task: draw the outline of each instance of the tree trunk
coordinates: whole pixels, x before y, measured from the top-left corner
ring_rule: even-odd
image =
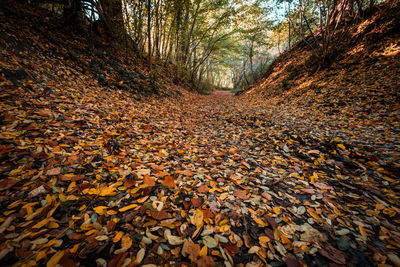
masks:
[[[151,56],[152,52],[151,47],[151,0],[148,0],[147,3],[147,25],[148,43],[148,61],[149,67],[151,70]]]
[[[106,29],[111,36],[118,41],[124,42],[127,38],[126,37],[127,33],[125,28],[122,10],[122,0],[99,0],[100,5],[102,10],[101,14],[102,16],[102,20]]]

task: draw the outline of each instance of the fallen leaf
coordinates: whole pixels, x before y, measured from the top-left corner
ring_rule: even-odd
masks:
[[[176,187],[175,186],[175,182],[173,177],[169,175],[164,178],[164,183],[167,187],[172,188]]]
[[[246,193],[242,190],[238,189],[235,189],[233,193],[233,196],[237,197],[244,200],[250,199],[249,198]]]

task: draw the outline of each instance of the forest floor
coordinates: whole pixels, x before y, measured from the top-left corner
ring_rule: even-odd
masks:
[[[359,65],[346,58],[334,67],[312,76],[318,84],[312,89],[301,86],[302,93],[287,91],[281,95],[268,98],[254,92],[237,96],[218,93],[206,96],[191,93],[167,82],[163,90],[154,95],[142,64],[120,60],[110,50],[90,47],[82,38],[61,32],[53,18],[34,10],[22,10],[28,14],[0,13],[0,266],[29,266],[96,266],[168,265],[173,266],[259,266],[263,265],[314,266],[400,266],[400,115],[398,83],[399,66],[396,60],[400,50],[396,37],[390,35],[386,46],[375,55],[359,48],[371,62],[360,56]],[[302,84],[311,80],[310,76],[289,80]]]
[[[399,130],[379,127],[361,127],[347,118],[329,121],[319,116],[308,116],[309,120],[299,120],[297,116],[275,116],[269,107],[255,107],[245,100],[234,96],[218,95],[202,96],[187,94],[182,100],[149,98],[139,103],[124,91],[86,89],[77,85],[49,91],[39,97],[23,89],[1,90],[2,129],[1,134],[1,194],[0,257],[3,264],[23,263],[30,267],[48,261],[48,266],[81,264],[91,266],[96,262],[101,266],[123,266],[143,264],[170,265],[195,264],[202,266],[250,264],[256,266],[266,263],[277,266],[284,262],[289,266],[336,264],[358,265],[399,264],[400,239],[399,224]]]

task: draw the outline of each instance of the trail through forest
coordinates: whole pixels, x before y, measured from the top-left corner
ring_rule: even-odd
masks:
[[[343,31],[353,37],[334,46],[338,54],[333,66],[311,70],[314,65],[309,47],[299,42],[276,59],[266,74],[237,95],[221,90],[209,95],[201,95],[189,90],[189,81],[181,80],[174,67],[155,58],[150,62],[142,55],[114,47],[112,43],[102,39],[95,41],[64,27],[62,16],[29,6],[9,5],[0,12],[0,266],[147,266],[302,266],[400,266],[400,121],[398,7],[394,2],[383,6],[373,16]],[[236,71],[246,67],[246,60]]]
[[[375,127],[349,127],[344,121],[319,121],[321,116],[309,114],[309,120],[297,120],[298,115],[273,112],[269,106],[256,106],[238,97],[223,95],[200,96],[188,94],[181,100],[151,98],[143,102],[137,102],[124,92],[109,90],[104,91],[78,90],[72,88],[52,91],[37,100],[21,89],[2,94],[2,173],[8,173],[8,179],[2,180],[1,192],[3,216],[0,231],[4,246],[0,253],[3,263],[24,262],[32,266],[44,260],[62,265],[79,262],[89,265],[108,262],[108,266],[127,264],[174,264],[195,263],[200,266],[229,265],[285,262],[290,266],[299,266],[303,263],[321,265],[329,263],[358,265],[382,262],[398,264],[399,239],[398,166],[392,159],[398,157],[398,138]]]

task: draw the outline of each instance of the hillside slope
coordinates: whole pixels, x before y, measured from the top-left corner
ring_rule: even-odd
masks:
[[[169,77],[170,70],[160,64],[154,64],[150,73],[145,58],[126,47],[111,42],[100,35],[85,29],[76,30],[63,22],[62,17],[45,9],[35,8],[14,3],[8,5],[5,1],[0,8],[0,75],[11,82],[11,86],[27,85],[33,92],[42,93],[50,92],[59,89],[68,88],[72,86],[71,82],[76,83],[77,87],[106,89],[116,89],[128,92],[135,98],[139,100],[142,96],[155,94],[161,96],[175,96],[183,90],[174,85]]]
[[[243,93],[241,97],[257,105],[274,107],[273,113],[277,116],[304,116],[305,119],[314,117],[313,122],[318,121],[318,116],[328,116],[330,120],[344,120],[343,123],[348,123],[350,118],[358,123],[372,124],[376,127],[384,126],[398,132],[399,128],[400,92],[400,36],[400,5],[398,1],[391,1],[378,6],[377,10],[345,31],[341,30],[332,41],[333,63],[330,67],[317,71],[309,48],[303,43],[297,44],[276,59],[265,77],[260,79]]]

